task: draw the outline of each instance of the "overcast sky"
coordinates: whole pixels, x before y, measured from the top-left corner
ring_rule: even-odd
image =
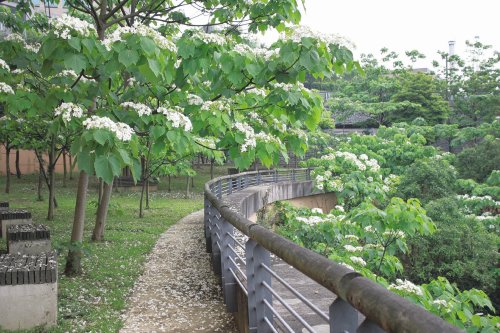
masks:
[[[384,46],[401,54],[406,50],[416,49],[427,55],[427,60],[417,64],[423,67],[429,67],[432,59],[438,59],[437,50],[448,51],[448,41],[456,40],[456,53],[464,56],[465,48],[465,40],[473,40],[475,36],[479,36],[482,42],[493,46],[494,49],[500,51],[500,0],[454,0],[423,0],[413,1],[391,0],[305,0],[306,11],[303,15],[302,24],[323,32],[337,33],[346,37],[353,41],[357,47],[356,53],[369,53],[378,54],[380,49]]]

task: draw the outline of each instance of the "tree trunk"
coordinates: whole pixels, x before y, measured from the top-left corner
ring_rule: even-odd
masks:
[[[113,186],[113,181],[109,184],[104,182],[103,191],[101,199],[99,202],[95,224],[92,236],[92,241],[103,241],[104,237],[104,232],[107,215],[109,207],[109,204],[112,192]]]
[[[42,173],[43,177],[45,180],[47,187],[50,188],[49,182],[49,178],[47,176],[43,162],[44,162],[41,156],[38,151],[39,150],[35,150],[35,153],[39,162],[40,170]],[[54,207],[57,208],[58,206],[56,198],[54,193],[53,203],[54,201]]]
[[[53,135],[51,139],[51,144],[49,152],[48,176],[49,178],[49,203],[47,216],[47,220],[51,221],[54,220],[55,193],[55,138]]]
[[[139,217],[142,218],[144,217],[144,210],[143,205],[145,190],[145,182],[143,181],[141,189],[140,204],[140,206]]]
[[[15,159],[16,175],[19,180],[21,178],[20,161],[20,153],[18,149],[16,151],[16,161]]]
[[[43,201],[42,194],[43,179],[43,175],[41,169],[39,171],[38,183],[37,192],[37,201]]]
[[[189,198],[190,186],[190,178],[188,175],[186,178],[186,193],[185,198],[187,199]]]
[[[63,157],[63,187],[66,188],[67,186],[67,164],[66,155],[66,151],[64,150],[62,155]]]
[[[98,190],[98,200],[97,198],[98,206],[99,206],[101,202],[103,194],[104,183],[102,179],[102,178],[99,179]]]
[[[65,274],[68,276],[80,275],[82,271],[81,260],[83,254],[81,249],[83,240],[84,224],[85,219],[86,199],[89,177],[85,171],[81,171],[79,176],[75,209],[72,233],[71,238],[71,246],[68,253],[65,270]]]
[[[6,146],[6,182],[5,193],[9,193],[10,191],[10,153],[11,149]]]
[[[171,190],[171,175],[168,175],[168,191],[170,194]]]
[[[69,179],[72,180],[73,180],[73,170],[74,166],[72,162],[72,157],[70,153],[69,155],[69,167],[70,165],[69,174]]]
[[[211,181],[214,177],[214,164],[215,160],[213,157],[210,161],[210,171]]]
[[[146,198],[146,209],[149,209],[150,208],[149,201],[150,190],[149,185],[149,179],[146,179],[145,182]]]

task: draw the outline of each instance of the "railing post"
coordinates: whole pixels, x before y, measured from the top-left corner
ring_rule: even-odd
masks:
[[[274,169],[273,182],[276,183],[278,182],[279,177],[278,170],[276,169]]]
[[[234,233],[234,227],[221,216],[222,236],[221,260],[222,280],[222,284],[224,299],[228,312],[232,313],[237,311],[236,286],[237,283],[233,274],[230,269],[231,267],[234,272],[236,269],[230,258],[234,259],[235,255],[231,249],[230,246],[234,248],[235,243],[233,238],[231,237]]]
[[[221,217],[218,211],[214,209],[214,213],[212,219],[211,238],[212,260],[212,266],[213,270],[217,275],[221,275],[221,265],[220,238],[221,234],[220,225],[220,221]]]
[[[358,327],[357,333],[385,333],[385,332],[382,328],[372,321],[365,319],[362,324]]]
[[[261,183],[261,177],[260,170],[257,170],[257,176],[256,174],[257,184],[255,185],[260,185]]]
[[[311,180],[311,169],[309,168],[307,168],[306,173],[306,180],[309,180],[307,181]]]
[[[217,183],[217,196],[220,200],[222,197],[222,181],[220,178]]]
[[[358,324],[358,312],[348,303],[339,298],[338,298],[329,306],[330,329],[330,333],[341,333],[348,332],[352,333],[356,332]]]
[[[293,169],[291,170],[292,174],[292,181],[295,182],[296,178],[295,173],[295,169]]]
[[[210,219],[212,211],[212,206],[209,200],[208,200],[205,195],[204,204],[204,230],[206,245],[206,252],[210,254],[212,250],[211,245],[211,240],[210,223]]]
[[[238,191],[242,190],[242,176],[238,176],[237,181],[237,189]]]
[[[262,263],[270,268],[270,253],[256,242],[250,238],[245,245],[246,259],[247,289],[248,293],[248,307],[249,333],[267,333],[272,332],[265,320],[266,317],[270,323],[274,322],[272,313],[267,307],[264,302],[265,301],[272,305],[272,294],[264,287],[263,282],[265,282],[271,287],[271,274],[262,267]]]
[[[227,178],[227,179],[228,195],[232,194],[233,186],[233,179],[231,178]]]
[[[245,174],[244,178],[244,182],[243,186],[245,186],[242,188],[247,188],[248,186],[248,174]]]

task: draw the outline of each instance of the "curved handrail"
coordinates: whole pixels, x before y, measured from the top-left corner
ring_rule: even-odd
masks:
[[[287,239],[249,220],[245,217],[232,209],[221,199],[225,196],[252,186],[256,182],[248,181],[248,177],[270,176],[275,177],[268,183],[276,183],[295,178],[291,175],[305,175],[306,180],[310,180],[310,169],[287,169],[288,177],[279,177],[281,171],[277,170],[247,172],[217,178],[205,184],[205,197],[225,220],[266,249],[341,298],[364,315],[368,319],[375,323],[387,332],[427,333],[432,332],[462,332],[461,330],[417,305],[405,299],[346,267],[324,257],[308,249],[301,247]],[[228,185],[227,188],[223,186],[225,181]],[[234,189],[235,183],[240,185]]]

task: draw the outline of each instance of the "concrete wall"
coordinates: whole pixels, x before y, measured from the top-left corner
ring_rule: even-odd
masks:
[[[56,325],[57,315],[57,282],[55,283],[42,284],[10,285],[0,286],[0,328],[6,330],[12,330],[29,329],[38,326],[51,326]]]
[[[8,254],[17,254],[36,255],[45,252],[51,252],[52,248],[50,239],[44,239],[40,240],[30,240],[8,241]]]
[[[25,150],[20,150],[20,164],[19,162],[21,173],[24,174],[31,174],[39,172],[39,164],[35,154],[33,151]],[[6,152],[4,146],[0,144],[0,175],[6,175]],[[9,162],[11,174],[16,174],[15,164],[16,154],[16,150],[12,149],[10,152],[10,160]],[[61,156],[56,164],[55,172],[59,173],[63,173],[63,156]],[[48,163],[48,155],[43,155],[44,160]],[[67,156],[67,169],[69,173],[69,159]]]

